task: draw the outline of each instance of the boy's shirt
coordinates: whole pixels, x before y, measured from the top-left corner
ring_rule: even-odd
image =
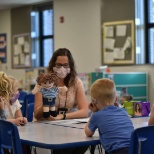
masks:
[[[104,148],[107,152],[111,152],[111,151],[126,147],[129,147],[131,134],[134,129],[133,124],[126,111],[123,109],[113,106],[108,106],[103,109],[99,111],[94,113],[91,118],[89,124],[89,128],[93,133],[98,128],[100,139],[101,142]]]

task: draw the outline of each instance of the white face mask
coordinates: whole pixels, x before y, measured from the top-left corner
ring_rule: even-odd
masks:
[[[65,68],[62,66],[61,68],[53,67],[54,72],[56,73],[59,78],[65,78],[70,72],[70,68]]]

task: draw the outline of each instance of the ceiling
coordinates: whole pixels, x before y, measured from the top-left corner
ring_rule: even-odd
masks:
[[[43,2],[47,2],[52,0],[0,0],[0,10],[8,9],[17,7],[26,5],[31,4]]]

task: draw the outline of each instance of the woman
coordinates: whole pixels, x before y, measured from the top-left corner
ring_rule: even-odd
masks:
[[[77,76],[76,68],[75,67],[75,63],[71,53],[68,49],[64,48],[59,48],[61,49],[56,50],[53,55],[51,59],[47,68],[47,72],[55,72],[59,78],[58,84],[59,90],[59,92],[56,98],[56,109],[61,114],[59,114],[55,117],[50,116],[47,120],[58,120],[67,119],[80,118],[84,118],[88,116],[88,105],[84,91],[83,83],[82,82]],[[42,119],[43,111],[42,95],[39,91],[35,96],[34,117],[38,120]],[[79,109],[73,112],[72,111],[72,110],[75,106]]]
[[[142,116],[142,111],[141,107],[139,103],[136,103],[135,106],[135,111],[134,115],[137,116]]]

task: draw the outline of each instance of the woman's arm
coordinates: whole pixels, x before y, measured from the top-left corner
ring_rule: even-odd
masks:
[[[34,107],[34,117],[38,120],[42,117],[43,111],[43,103],[42,96],[41,92],[39,92],[35,94],[35,98]]]
[[[148,125],[154,125],[154,105],[153,103],[151,110],[151,112],[150,117],[148,121]]]
[[[77,91],[75,97],[77,102],[78,110],[77,110],[73,112],[66,113],[66,118],[64,119],[71,119],[80,118],[84,118],[88,117],[88,104],[85,94],[83,85],[81,80],[79,79],[77,83],[76,82],[77,86]],[[56,116],[58,117],[50,117],[52,121],[53,120],[61,120],[65,117],[61,114],[60,114],[58,115]]]

